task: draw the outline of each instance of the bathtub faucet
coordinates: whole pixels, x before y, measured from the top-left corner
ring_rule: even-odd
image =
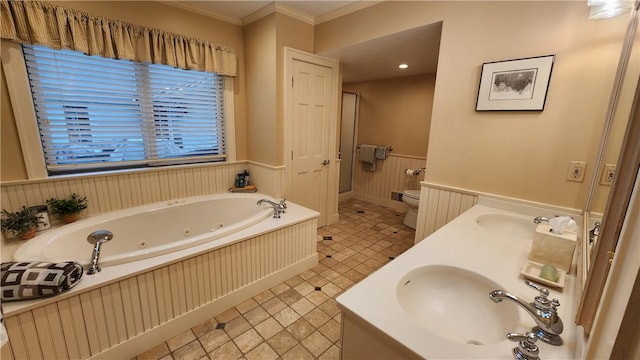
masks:
[[[284,213],[287,208],[286,200],[284,199],[280,200],[279,203],[276,203],[267,199],[260,199],[257,203],[257,205],[260,205],[265,202],[269,204],[274,210],[274,214],[273,217],[276,218],[280,218],[280,214]]]
[[[543,222],[549,222],[549,218],[548,217],[538,216],[534,218],[533,221],[535,224],[539,224]]]
[[[110,241],[113,237],[112,231],[104,230],[98,230],[93,232],[87,237],[87,241],[94,246],[92,254],[91,265],[87,272],[88,275],[92,275],[96,273],[101,271],[101,269],[98,265],[101,247],[102,243]]]
[[[533,333],[544,342],[558,346],[563,344],[563,340],[560,336],[563,330],[563,323],[557,313],[557,308],[560,304],[558,299],[548,300],[549,290],[538,286],[530,281],[525,281],[526,285],[532,287],[540,292],[539,296],[536,296],[533,302],[529,303],[514,295],[503,290],[494,290],[489,293],[489,297],[495,302],[498,303],[505,299],[513,301],[531,315],[537,326],[532,329]]]

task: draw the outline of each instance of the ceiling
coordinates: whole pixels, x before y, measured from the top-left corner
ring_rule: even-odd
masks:
[[[336,49],[325,51],[318,55],[339,59],[343,66],[343,82],[352,82],[373,80],[432,73],[436,73],[442,23],[435,23]],[[319,24],[375,4],[380,0],[366,1],[333,1],[329,0],[283,1],[191,1],[176,0],[165,2],[171,5],[229,22],[241,25],[248,24],[275,11],[281,12],[311,24]],[[400,63],[408,64],[409,68],[402,70],[397,68]]]

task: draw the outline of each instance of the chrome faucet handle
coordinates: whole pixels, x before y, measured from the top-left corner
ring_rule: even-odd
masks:
[[[534,298],[533,305],[537,308],[541,310],[551,310],[551,301],[548,300],[549,291],[548,289],[540,286],[528,280],[525,280],[525,284],[534,289],[539,291],[539,295]],[[559,306],[559,301],[556,305]],[[557,299],[556,300],[557,303]]]
[[[282,212],[284,212],[284,209],[287,209],[286,199],[282,198],[284,199],[280,200],[279,204],[280,206],[283,210]]]
[[[539,348],[535,343],[538,338],[535,333],[531,332],[527,332],[526,334],[508,333],[506,336],[509,340],[515,342],[519,342],[518,346],[514,348],[512,352],[515,359],[524,360],[539,360]]]

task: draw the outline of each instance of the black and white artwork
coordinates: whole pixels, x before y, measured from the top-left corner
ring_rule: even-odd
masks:
[[[493,62],[483,64],[476,106],[476,111],[543,111],[554,59],[554,55],[540,57]]]

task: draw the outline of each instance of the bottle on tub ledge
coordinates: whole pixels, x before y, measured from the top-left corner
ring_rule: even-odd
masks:
[[[257,188],[254,185],[250,184],[249,177],[249,173],[246,169],[244,172],[237,174],[235,181],[234,187],[229,189],[230,192],[242,192],[246,193],[253,192],[257,192]]]

